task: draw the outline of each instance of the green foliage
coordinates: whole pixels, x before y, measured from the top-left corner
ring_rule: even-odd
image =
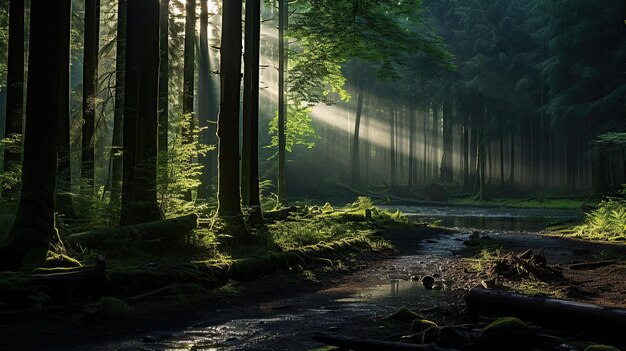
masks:
[[[592,239],[619,241],[626,241],[626,198],[610,198],[601,202],[598,207],[586,215],[585,220],[583,224],[575,228],[574,234],[581,237]],[[626,187],[622,194],[625,195]]]
[[[161,154],[160,161],[160,171],[157,180],[157,186],[158,198],[161,209],[166,218],[171,218],[190,213],[203,211],[207,206],[189,200],[188,194],[192,193],[200,184],[200,177],[202,173],[202,165],[197,162],[198,158],[213,148],[203,144],[199,140],[203,129],[198,127],[193,128],[190,136],[183,135],[183,129],[187,126],[192,125],[193,115],[184,115],[177,121],[172,121],[170,125],[169,142],[169,149],[166,156]]]
[[[4,162],[4,168],[0,174],[0,191],[5,190],[12,190],[11,193],[16,200],[19,195],[19,193],[21,186],[21,169],[22,171],[21,163],[12,163]],[[21,153],[22,143],[22,136],[18,134],[16,135],[11,135],[6,138],[0,140],[0,153],[3,154],[6,149],[13,153]]]
[[[622,151],[626,150],[626,132],[610,132],[599,135],[595,143],[597,147],[603,151],[612,150]]]
[[[315,130],[312,125],[312,120],[309,113],[313,110],[309,107],[289,103],[287,110],[287,115],[285,127],[285,139],[286,141],[285,148],[287,152],[291,152],[296,145],[301,145],[311,150],[315,145],[315,140],[319,138],[316,134]],[[278,148],[278,110],[274,117],[270,122],[269,127],[269,133],[271,136],[271,144],[265,147],[269,148]]]
[[[356,201],[348,205],[348,209],[349,208],[357,210],[362,210],[373,209],[375,206],[373,201],[371,198],[363,196],[359,196]]]
[[[133,311],[133,308],[127,304],[123,301],[111,296],[104,296],[98,300],[89,304],[85,308],[85,312],[89,315],[94,315],[106,317],[110,318],[114,318],[125,317]]]

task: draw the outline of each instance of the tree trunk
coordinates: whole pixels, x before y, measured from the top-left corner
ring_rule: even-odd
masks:
[[[504,163],[504,133],[502,125],[500,128],[499,141],[499,148],[500,170],[500,185],[503,190],[505,186]]]
[[[422,182],[425,183],[428,178],[428,128],[429,110],[428,106],[423,113],[422,125],[423,153],[423,168]]]
[[[469,155],[469,118],[468,111],[465,109],[464,114],[462,137],[462,164],[463,170],[463,190],[467,192],[470,188]]]
[[[284,203],[286,198],[286,177],[285,173],[286,153],[286,138],[285,134],[286,120],[286,115],[287,109],[285,95],[285,75],[287,67],[287,55],[285,39],[285,31],[288,24],[288,0],[278,0],[279,4],[278,36],[279,46],[279,70],[278,107],[278,157],[279,161],[278,170],[278,199],[280,203]]]
[[[357,105],[352,147],[350,167],[350,172],[351,176],[350,183],[352,187],[359,187],[361,184],[360,153],[359,147],[360,145],[360,134],[363,105],[364,96],[363,92],[364,88],[364,80],[361,73],[357,67],[357,79],[358,83],[357,98]]]
[[[260,34],[260,0],[246,0],[245,26],[244,75],[243,120],[243,147],[242,180],[241,191],[243,204],[249,207],[249,224],[254,227],[262,224],[262,217],[259,188],[258,142],[259,126],[259,86]]]
[[[241,59],[242,50],[241,46],[242,34],[241,22],[242,6],[240,1],[225,1],[223,3],[222,15],[221,68],[221,96],[220,113],[218,123],[218,136],[219,140],[218,159],[218,215],[222,217],[232,217],[236,223],[241,223],[242,216],[240,203],[239,180],[239,124],[241,68]]]
[[[510,161],[509,159],[510,165],[509,163],[510,169],[510,188],[511,192],[514,191],[515,181],[515,135],[513,131],[511,131],[510,138]]]
[[[416,124],[415,101],[415,88],[414,85],[411,89],[410,105],[409,118],[410,119],[409,124],[409,170],[408,185],[412,186],[416,185],[417,181],[416,172],[415,152],[416,144]]]
[[[127,9],[127,45],[125,95],[124,142],[124,173],[122,220],[123,226],[162,219],[162,215],[157,203],[156,181],[157,173],[157,151],[159,61],[159,0],[129,1]]]
[[[111,187],[112,198],[118,200],[121,195],[122,187],[122,177],[123,159],[121,153],[123,149],[124,107],[125,64],[126,48],[126,27],[127,17],[126,12],[127,4],[127,0],[118,0],[117,36],[116,61],[116,75],[114,116],[111,157]]]
[[[208,39],[208,9],[207,0],[201,0],[200,29],[198,88],[198,119],[200,127],[204,129],[201,132],[201,142],[206,145],[213,145],[215,133],[215,115],[213,106],[217,104],[214,97],[214,91],[212,83],[210,53]],[[199,155],[199,162],[202,167],[201,183],[198,189],[198,198],[205,199],[209,198],[213,172],[213,166],[214,152],[210,151],[205,155]]]
[[[83,80],[83,94],[82,111],[83,115],[82,138],[82,168],[81,176],[84,181],[88,191],[94,191],[94,173],[95,163],[94,147],[95,143],[94,138],[95,121],[97,86],[99,38],[100,0],[85,0],[84,39]]]
[[[59,101],[59,117],[57,125],[57,173],[55,197],[55,211],[66,221],[76,218],[73,206],[71,170],[71,133],[70,110],[70,101],[68,92],[68,97]],[[59,89],[62,91],[70,91],[70,73],[59,78]],[[70,55],[68,52],[66,64],[70,65]]]
[[[160,29],[159,40],[160,50],[159,54],[160,62],[159,60],[158,115],[158,153],[162,164],[167,163],[168,145],[169,115],[169,24],[169,6],[170,0],[160,0]],[[162,166],[162,172],[166,172],[166,166]]]
[[[433,115],[433,120],[432,139],[431,143],[432,147],[432,176],[434,180],[439,178],[438,170],[439,170],[438,164],[439,160],[439,105],[436,101],[432,103]]]
[[[390,110],[391,112],[389,122],[389,128],[390,148],[389,152],[390,158],[390,178],[391,186],[393,187],[397,184],[396,165],[396,161],[395,132],[395,121],[396,113],[395,109],[391,108]]]
[[[196,8],[196,0],[186,0],[185,5],[186,10],[184,50],[183,71],[183,85],[182,108],[183,118],[184,122],[182,128],[183,139],[185,144],[192,145],[194,141],[193,138],[193,132],[195,128],[194,101],[195,62],[195,38],[196,16],[195,10]],[[192,190],[190,189],[183,194],[186,201],[192,201]]]
[[[22,169],[22,188],[16,217],[9,235],[0,248],[0,270],[16,270],[26,266],[37,265],[44,262],[49,243],[58,238],[54,222],[54,197],[57,166],[57,130],[59,120],[64,117],[65,105],[69,98],[69,90],[62,87],[69,75],[69,55],[71,0],[46,1],[37,0],[31,2],[31,11],[27,101],[24,150],[24,157]]]
[[[8,46],[7,79],[6,114],[5,127],[5,137],[7,138],[22,134],[22,128],[24,112],[24,19],[24,0],[11,0],[9,6],[9,31]],[[15,170],[21,162],[20,148],[16,150],[9,148],[5,148],[4,153],[4,171],[10,171]],[[17,189],[11,189],[7,191],[7,197],[13,197],[17,196]]]
[[[442,182],[449,184],[453,182],[453,127],[451,109],[450,102],[445,102],[442,108],[443,110],[443,154],[441,164],[440,178]]]

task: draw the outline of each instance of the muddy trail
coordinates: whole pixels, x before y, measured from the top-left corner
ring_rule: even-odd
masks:
[[[503,217],[500,212],[492,221],[482,219],[481,228],[458,228],[425,231],[419,227],[413,229],[391,230],[380,234],[396,245],[397,252],[391,254],[367,255],[346,261],[343,267],[307,267],[305,271],[295,273],[287,272],[245,284],[234,284],[233,292],[219,295],[211,303],[189,308],[182,312],[165,300],[158,312],[113,326],[109,323],[90,325],[72,325],[74,346],[68,348],[67,339],[55,333],[55,328],[33,331],[31,339],[22,339],[18,345],[5,345],[9,349],[42,349],[42,341],[47,339],[45,349],[50,350],[311,350],[325,345],[311,339],[314,332],[352,337],[386,339],[406,332],[406,326],[389,321],[385,318],[403,305],[442,325],[468,323],[462,296],[471,288],[480,284],[482,278],[469,270],[467,258],[476,254],[478,249],[467,246],[470,237],[479,235],[492,246],[504,251],[521,252],[528,250],[543,251],[549,263],[562,265],[606,259],[616,260],[618,264],[591,270],[571,272],[565,268],[564,275],[591,293],[576,299],[616,307],[626,307],[624,279],[626,268],[621,262],[626,256],[626,246],[586,242],[542,235],[535,230],[549,223],[575,219],[571,212],[539,214],[529,221],[531,227],[523,228],[524,216],[518,213],[512,217],[516,231],[502,230]],[[435,278],[434,290],[425,289],[419,278],[427,275]],[[489,228],[489,223],[496,223],[495,229]],[[424,217],[414,216],[418,222]],[[58,332],[67,326],[58,326]]]

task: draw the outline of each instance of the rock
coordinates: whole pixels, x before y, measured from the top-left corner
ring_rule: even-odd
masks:
[[[431,276],[424,276],[421,280],[422,285],[428,290],[431,290],[433,287],[435,282],[435,278]]]
[[[437,324],[431,321],[422,319],[417,319],[412,322],[411,326],[411,330],[417,332],[421,332],[426,330],[433,326],[437,326]]]
[[[585,351],[620,351],[620,350],[612,346],[611,346],[596,344],[597,345],[592,345],[588,346],[583,350]]]
[[[419,281],[420,279],[420,277],[418,276],[411,276],[410,279],[412,281]]]
[[[387,319],[392,320],[397,320],[412,323],[414,320],[419,319],[419,320],[424,319],[423,316],[420,315],[410,310],[406,307],[402,307],[389,316],[388,315]]]
[[[500,318],[486,326],[483,330],[479,339],[480,349],[497,351],[504,350],[526,350],[532,344],[534,337],[534,332],[526,323],[515,317]]]

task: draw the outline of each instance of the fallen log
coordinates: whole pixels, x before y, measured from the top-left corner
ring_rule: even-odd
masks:
[[[298,211],[298,208],[295,206],[290,206],[292,207],[288,207],[273,211],[264,212],[263,214],[263,218],[267,220],[285,220],[292,214]]]
[[[398,342],[394,342],[366,339],[349,338],[345,337],[322,334],[315,334],[312,338],[316,341],[329,345],[356,351],[399,351],[410,350],[433,351],[455,351],[452,349],[442,348],[433,343],[431,344],[413,344]]]
[[[27,274],[29,275],[17,274],[4,276],[0,281],[0,303],[10,306],[27,306],[35,304],[39,298],[46,304],[64,303],[70,301],[83,301],[96,299],[106,294],[109,281],[106,272],[106,259],[102,256],[98,256],[96,263],[93,267],[83,267],[65,272],[45,273]]]
[[[166,243],[178,243],[183,242],[188,234],[198,226],[198,216],[195,214],[190,214],[182,217],[114,228],[110,228],[85,232],[71,235],[64,237],[65,242],[92,248],[102,247],[113,242],[123,240],[160,240]]]
[[[614,260],[607,260],[609,261],[604,261],[590,262],[584,263],[570,264],[568,268],[572,270],[579,270],[592,269],[599,268],[615,264],[618,262]]]
[[[480,315],[498,316],[500,317],[511,316],[556,329],[574,331],[584,331],[601,338],[612,341],[619,340],[623,341],[623,335],[613,331],[626,329],[626,309],[610,308],[592,304],[535,296],[529,296],[509,292],[492,290],[480,288],[474,288],[465,295],[465,300],[468,312],[471,316],[476,317]]]

